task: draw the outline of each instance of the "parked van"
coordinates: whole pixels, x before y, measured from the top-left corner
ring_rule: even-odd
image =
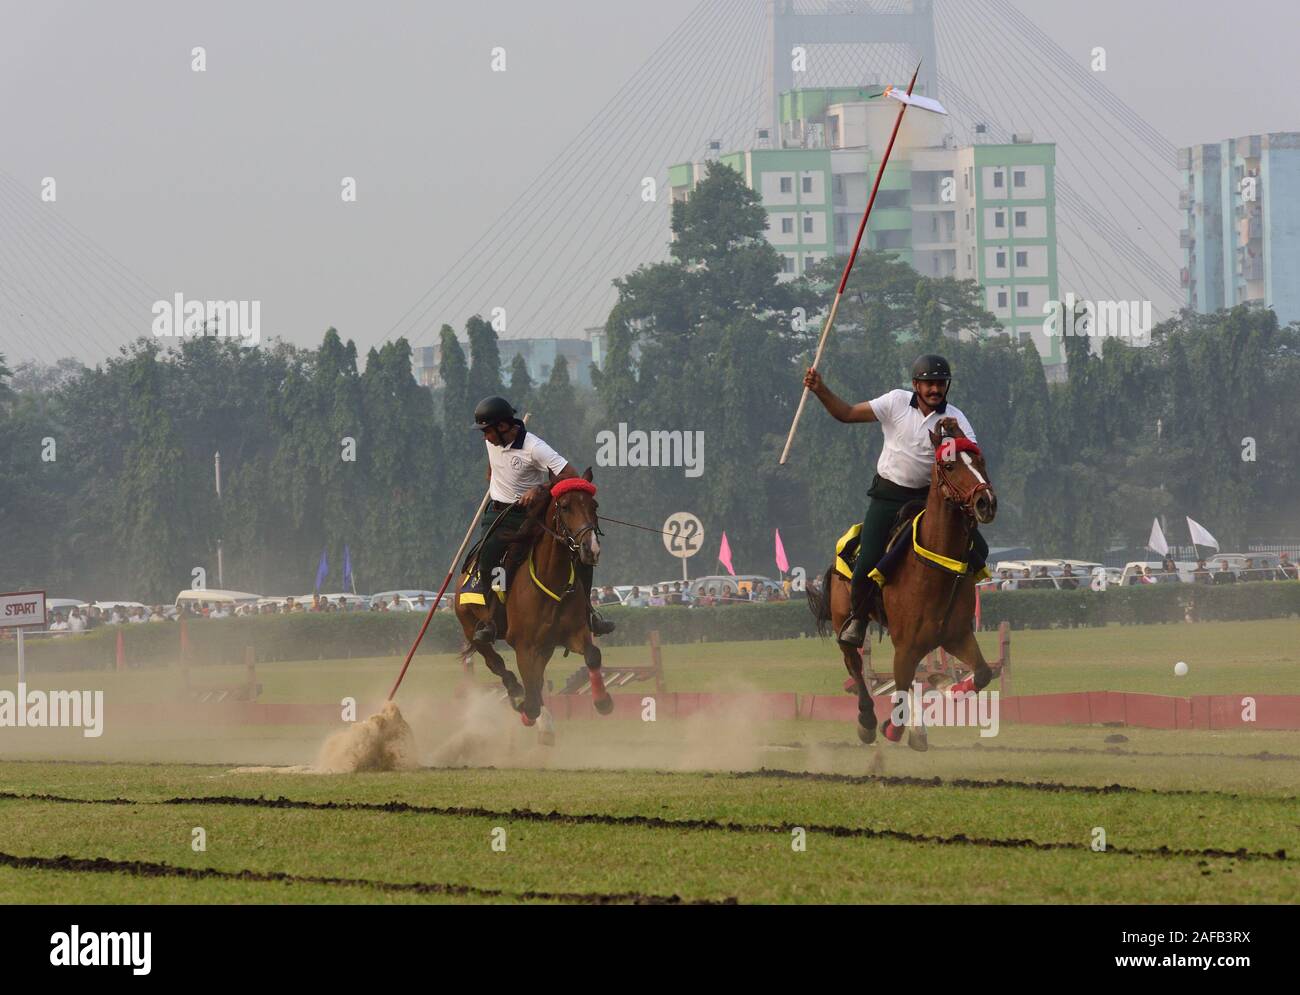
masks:
[[[194,611],[201,605],[220,605],[232,611],[240,605],[255,604],[260,600],[261,596],[257,594],[227,590],[207,589],[185,589],[178,593],[174,603],[176,609],[187,608]]]

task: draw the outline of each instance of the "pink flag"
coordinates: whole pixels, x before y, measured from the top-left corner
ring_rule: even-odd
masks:
[[[776,563],[781,573],[789,572],[789,566],[788,561],[778,529],[775,529],[775,549]]]
[[[730,575],[735,576],[735,571],[732,564],[731,553],[728,541],[724,530],[723,531],[718,559],[726,568]]]

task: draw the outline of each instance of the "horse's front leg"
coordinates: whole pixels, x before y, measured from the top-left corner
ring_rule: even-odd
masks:
[[[530,645],[526,647],[516,646],[516,655],[524,689],[524,697],[520,712],[523,723],[528,726],[534,725],[543,708],[544,671],[554,651],[554,647]]]
[[[917,640],[900,637],[895,645],[894,662],[895,689],[892,695],[893,705],[890,716],[885,723],[881,733],[891,742],[901,742],[904,730],[907,731],[909,748],[923,752],[928,750],[928,742],[921,716],[912,714],[912,686],[918,664],[925,654]]]
[[[509,669],[503,657],[490,644],[476,643],[469,644],[482,655],[490,671],[501,680],[510,701],[511,707],[518,711],[521,707],[524,699],[524,688],[520,681]]]
[[[946,690],[951,693],[980,692],[987,686],[994,676],[993,671],[983,656],[975,633],[969,629],[965,629],[948,639],[943,645],[944,650],[956,657],[972,671],[964,680],[948,684]]]
[[[584,625],[569,637],[566,647],[573,652],[580,652],[588,669],[593,698],[593,703],[599,714],[608,715],[613,711],[614,702],[605,688],[602,669],[602,656],[600,648],[594,644],[589,627]]]

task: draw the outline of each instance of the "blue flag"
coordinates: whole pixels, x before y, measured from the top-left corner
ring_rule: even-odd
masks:
[[[346,543],[344,549],[343,572],[343,591],[353,591],[353,582],[349,548]]]
[[[326,549],[323,549],[317,572],[315,584],[315,591],[319,593],[323,582],[327,579],[329,571]]]

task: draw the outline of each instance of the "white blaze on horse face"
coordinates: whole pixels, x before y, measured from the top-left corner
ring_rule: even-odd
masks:
[[[978,470],[974,468],[970,454],[966,452],[962,452],[961,455],[965,463],[980,483],[984,483],[986,482]]]
[[[591,529],[585,538],[584,543],[590,555],[592,564],[597,562],[600,552],[600,545],[594,529]]]

